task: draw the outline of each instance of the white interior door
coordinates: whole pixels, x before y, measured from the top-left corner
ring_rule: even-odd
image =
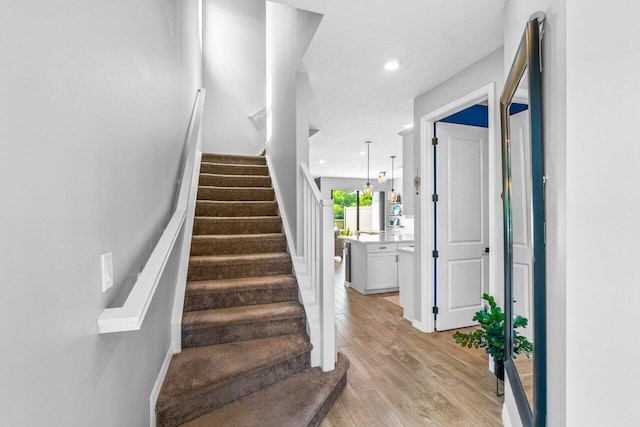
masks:
[[[532,211],[531,150],[529,140],[529,118],[528,109],[510,117],[511,148],[512,210],[513,259],[513,314],[528,318],[529,322],[528,328],[517,330],[531,341],[533,336],[532,316],[533,288],[533,246]]]
[[[436,176],[438,200],[436,204],[437,214],[436,224],[438,259],[437,257],[436,299],[438,310],[436,321],[436,330],[444,330],[474,325],[472,319],[475,312],[483,307],[482,293],[488,292],[489,262],[487,254],[484,249],[488,248],[489,234],[488,203],[488,130],[484,128],[444,123],[436,123],[438,142],[436,150]]]

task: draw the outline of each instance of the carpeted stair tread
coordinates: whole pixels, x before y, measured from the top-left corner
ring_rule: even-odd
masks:
[[[281,303],[266,304],[208,310],[185,312],[183,316],[182,326],[183,330],[191,330],[206,327],[245,324],[263,321],[297,318],[304,318],[304,310],[299,302],[279,302]]]
[[[256,254],[226,255],[196,256],[191,256],[189,262],[188,277],[188,281],[226,279],[244,277],[253,277],[274,275],[291,274],[292,265],[291,258],[288,253],[258,253]]]
[[[278,276],[268,276],[230,279],[201,281],[191,281],[187,283],[187,293],[212,292],[225,292],[243,290],[259,290],[268,287],[297,287],[295,276],[289,275],[280,275]]]
[[[269,176],[269,171],[267,165],[252,165],[230,164],[225,164],[203,161],[201,164],[201,173],[207,173],[227,175],[244,175],[265,176]]]
[[[161,413],[181,403],[207,393],[211,391],[270,368],[274,366],[310,352],[311,346],[305,334],[272,337],[255,340],[184,349],[181,353],[173,355],[156,404],[156,412]],[[162,422],[165,417],[160,416],[158,421]],[[242,393],[243,389],[236,392]],[[214,401],[211,406],[216,406]]]
[[[278,252],[287,252],[286,236],[282,233],[263,233],[259,234],[215,235],[193,235],[191,246],[191,256],[210,255],[220,255],[243,254]]]
[[[193,235],[208,235],[213,234],[217,235],[236,234],[269,234],[282,232],[282,221],[280,217],[268,216],[240,217],[211,217],[199,216],[194,218]]]
[[[278,204],[274,201],[225,201],[199,200],[196,203],[195,216],[228,217],[270,216],[279,216]]]
[[[182,348],[219,344],[235,341],[243,341],[282,335],[305,333],[305,313],[303,307],[297,302],[290,302],[256,305],[208,310],[184,312],[182,323]]]
[[[335,370],[328,372],[324,372],[319,368],[309,368],[286,379],[186,423],[184,427],[234,426],[251,427],[291,427],[316,426],[320,424],[341,393],[346,384],[346,376],[350,361],[339,352]]]
[[[235,201],[275,201],[275,193],[273,188],[255,187],[229,187],[207,186],[198,186],[197,200]]]
[[[184,312],[208,309],[233,307],[247,305],[265,304],[286,301],[298,301],[298,288],[296,278],[291,275],[277,275],[273,276],[267,276],[231,279],[195,281],[187,282],[184,306]]]
[[[263,156],[254,156],[231,154],[203,153],[202,156],[202,161],[217,163],[230,164],[255,165],[266,165],[266,158]]]
[[[201,173],[199,177],[199,186],[237,187],[271,187],[271,179],[269,176],[251,175],[229,175],[215,174]]]

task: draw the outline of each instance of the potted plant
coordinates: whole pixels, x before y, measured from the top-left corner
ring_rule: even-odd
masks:
[[[479,322],[480,328],[468,333],[463,333],[458,331],[453,334],[455,341],[463,347],[470,348],[484,348],[487,353],[493,358],[494,366],[494,373],[499,379],[504,380],[504,355],[505,345],[504,314],[501,309],[496,303],[494,297],[485,293],[482,297],[489,304],[484,309],[475,313],[473,320]],[[513,355],[523,354],[530,357],[534,345],[516,331],[517,328],[523,328],[527,326],[528,322],[526,318],[520,316],[516,316],[513,323]]]

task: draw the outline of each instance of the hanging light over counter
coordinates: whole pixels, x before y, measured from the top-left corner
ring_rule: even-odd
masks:
[[[370,147],[371,141],[366,141],[367,147],[367,182],[364,190],[364,194],[367,196],[372,196],[373,192],[373,188],[370,184],[369,175],[370,170],[369,169],[370,163],[369,165],[370,159]]]

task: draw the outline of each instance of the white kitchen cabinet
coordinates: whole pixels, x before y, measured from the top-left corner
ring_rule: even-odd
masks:
[[[397,245],[393,245],[395,249],[391,252],[387,251],[379,252],[369,252],[367,255],[367,281],[365,289],[369,291],[382,289],[386,290],[397,287],[397,257],[395,247]]]
[[[351,248],[348,262],[350,263],[351,281],[344,283],[363,294],[390,292],[398,291],[397,248],[413,245],[413,235],[408,235],[392,233],[383,233],[379,235],[363,235],[347,238]]]

